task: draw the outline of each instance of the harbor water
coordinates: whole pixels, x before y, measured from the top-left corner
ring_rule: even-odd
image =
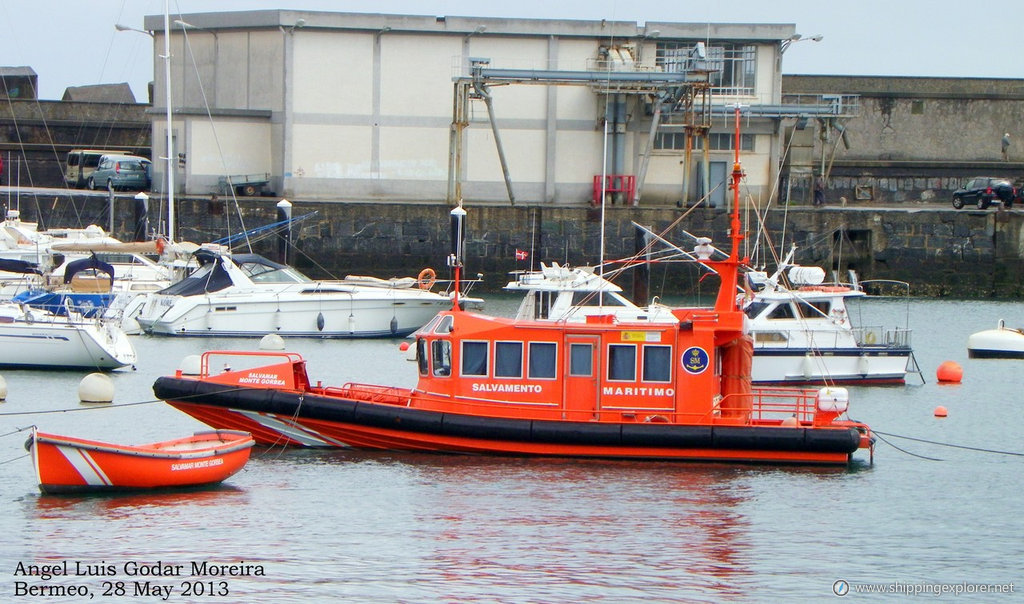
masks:
[[[850,468],[836,468],[460,456],[256,447],[248,466],[217,488],[184,492],[78,497],[40,495],[23,445],[33,424],[48,432],[133,445],[184,436],[205,426],[153,398],[151,386],[158,376],[172,373],[185,356],[212,349],[256,348],[257,340],[137,337],[138,367],[111,373],[116,392],[113,404],[80,404],[76,392],[84,373],[3,370],[9,394],[0,411],[0,597],[5,601],[62,602],[326,602],[758,602],[929,598],[940,601],[1014,601],[1024,593],[1021,477],[1024,473],[1024,423],[1020,411],[1024,361],[967,359],[967,335],[998,324],[1024,325],[1020,303],[877,299],[864,301],[856,320],[867,325],[909,324],[924,383],[913,374],[905,387],[851,387],[851,418],[869,423],[881,436],[872,461],[861,451]],[[349,381],[412,386],[416,368],[399,351],[400,340],[287,340],[287,348],[305,355],[311,380],[340,385]],[[937,384],[935,369],[947,359],[963,365],[961,384]],[[489,312],[509,312],[514,302],[488,296]],[[948,418],[933,416],[939,405],[948,408]]]

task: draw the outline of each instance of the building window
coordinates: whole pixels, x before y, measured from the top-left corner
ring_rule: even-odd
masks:
[[[488,364],[488,342],[463,341],[461,345],[461,374],[464,376],[486,376]]]
[[[671,347],[665,346],[645,345],[643,348],[643,381],[652,382],[671,382]]]
[[[612,381],[635,381],[636,377],[636,345],[611,344],[609,348],[608,379]]]
[[[589,377],[593,375],[593,346],[590,344],[575,344],[570,344],[570,367],[569,372],[570,376],[579,377]]]
[[[756,69],[756,45],[740,44],[713,41],[709,43],[705,48],[706,58],[703,62],[711,69],[710,78],[712,95],[736,95],[753,96],[755,91]],[[683,72],[690,68],[690,54],[697,41],[658,42],[656,54],[656,65],[669,72]]]
[[[654,150],[668,150],[681,151],[685,150],[685,132],[662,132],[655,135]],[[735,134],[723,133],[710,133],[709,138],[711,151],[730,151],[735,149]],[[740,139],[741,151],[750,152],[754,151],[755,134],[741,134]],[[691,145],[693,150],[703,150],[703,137],[693,136]]]
[[[522,378],[522,358],[523,346],[522,342],[497,342],[495,345],[495,354],[494,373],[495,377],[512,378]]]
[[[528,377],[532,379],[552,379],[555,377],[556,365],[556,344],[552,343],[534,342],[529,344],[528,371]]]

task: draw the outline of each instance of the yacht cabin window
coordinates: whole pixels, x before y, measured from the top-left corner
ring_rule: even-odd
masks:
[[[522,366],[523,342],[495,342],[494,376],[504,378],[522,378]]]
[[[573,292],[573,298],[572,302],[573,306],[589,306],[593,307],[600,306],[624,306],[623,301],[614,296],[611,292],[595,292]]]
[[[765,302],[754,301],[749,304],[745,307],[744,311],[748,318],[754,319],[759,315],[767,308],[768,308],[769,304]]]
[[[488,343],[485,341],[463,341],[461,344],[461,374],[464,376],[487,376],[488,360]]]
[[[824,301],[808,302],[798,302],[798,307],[802,317],[807,318],[815,318],[820,319],[828,317],[831,310],[831,305],[829,301],[823,300]]]
[[[532,379],[555,379],[556,367],[557,348],[555,343],[541,342],[531,342],[529,345],[528,368],[528,377]]]
[[[794,319],[795,315],[789,303],[781,303],[771,310],[767,318],[771,320],[790,319]]]

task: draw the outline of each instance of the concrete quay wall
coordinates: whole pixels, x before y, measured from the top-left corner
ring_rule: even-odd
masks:
[[[944,204],[916,204],[914,208],[793,206],[768,211],[765,228],[776,246],[798,245],[797,262],[841,272],[854,269],[861,280],[888,279],[910,282],[912,295],[965,298],[1014,298],[1024,294],[1024,210],[954,210]],[[424,267],[433,267],[441,277],[447,274],[444,261],[449,251],[449,207],[437,204],[383,203],[330,203],[293,201],[293,216],[316,214],[294,226],[290,262],[314,278],[341,277],[347,274],[366,274],[382,277],[415,275]],[[509,271],[526,269],[540,261],[581,265],[598,263],[602,241],[601,210],[587,206],[539,206],[467,205],[466,274],[484,273],[485,290],[495,290],[507,282]],[[650,227],[668,241],[690,251],[695,243],[684,232],[711,237],[716,246],[727,247],[728,217],[723,210],[616,206],[605,209],[605,259],[620,259],[633,255],[638,247],[634,222]],[[188,197],[177,201],[177,239],[204,242],[277,221],[276,199],[240,199],[237,210],[230,201]],[[104,196],[72,197],[73,213],[51,196],[36,199],[23,195],[19,200],[23,220],[43,219],[46,226],[81,226],[94,223],[109,229],[110,209]],[[661,262],[650,268],[651,294],[667,295],[712,292],[714,279],[704,279],[692,264]],[[115,201],[113,235],[128,240],[134,228],[132,196],[120,194]],[[275,259],[281,247],[280,238],[265,237],[254,242],[254,250]],[[155,195],[149,202],[149,219],[153,229],[160,223],[161,199]],[[753,245],[757,231],[752,212],[745,212],[746,245]],[[516,249],[530,253],[529,261],[515,261]],[[617,281],[629,291],[631,277]],[[762,253],[754,260],[773,266]]]

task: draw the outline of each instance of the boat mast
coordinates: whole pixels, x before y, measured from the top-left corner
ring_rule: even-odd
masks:
[[[453,281],[453,310],[458,310],[460,307],[459,303],[460,287],[460,270],[463,263],[463,259],[465,235],[465,222],[467,213],[460,205],[451,210],[450,215],[451,241],[451,252],[448,258],[448,265],[454,270]]]
[[[746,258],[741,260],[739,256],[740,245],[744,238],[741,225],[739,208],[740,202],[740,185],[743,175],[740,159],[740,116],[741,106],[738,102],[735,106],[734,161],[731,184],[733,195],[729,235],[731,244],[730,253],[728,259],[716,263],[721,280],[720,288],[716,302],[716,309],[720,311],[734,311],[738,309],[734,290],[738,282],[739,264],[748,262]]]
[[[174,227],[175,218],[174,191],[174,166],[172,118],[171,69],[170,63],[171,55],[170,51],[169,0],[165,0],[164,13],[164,49],[165,77],[166,131],[167,173],[167,194],[168,204],[167,217],[168,221],[167,230],[168,242],[174,242]]]

